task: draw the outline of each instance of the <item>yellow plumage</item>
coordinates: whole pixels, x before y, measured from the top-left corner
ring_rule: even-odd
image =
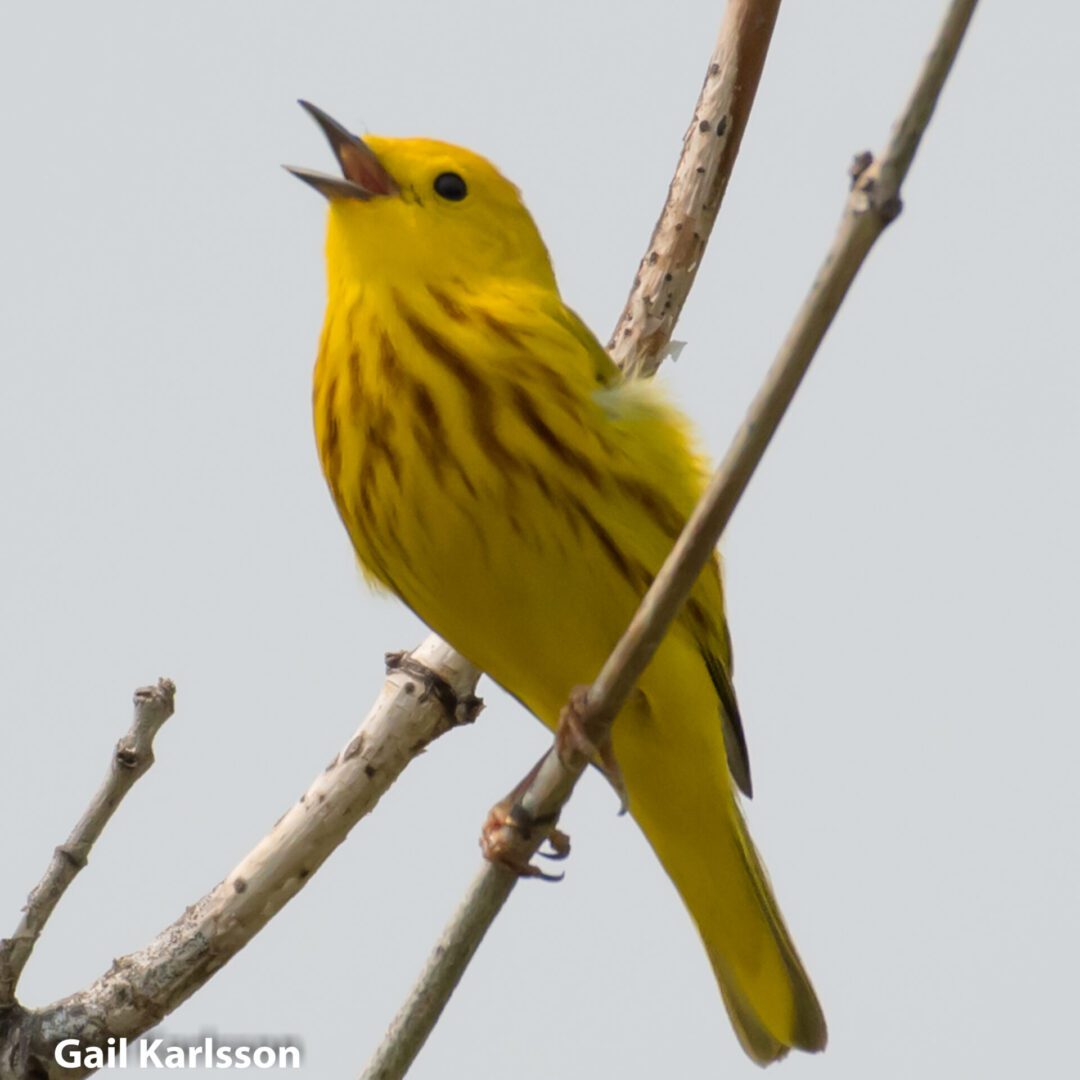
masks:
[[[573,686],[591,682],[625,626],[704,486],[704,472],[684,419],[652,384],[625,384],[601,346],[559,296],[546,249],[515,188],[484,159],[466,150],[429,140],[357,139],[311,108],[330,138],[345,175],[344,181],[295,170],[331,199],[327,252],[329,303],[315,373],[314,414],[320,461],[365,573],[401,597],[426,622],[553,728]],[[822,1013],[781,918],[738,806],[733,780],[749,792],[749,770],[730,676],[731,658],[718,565],[709,567],[614,727],[614,750],[624,773],[630,808],[699,928],[736,1031],[750,1057],[765,1064],[794,1047],[818,1051],[827,1039]]]

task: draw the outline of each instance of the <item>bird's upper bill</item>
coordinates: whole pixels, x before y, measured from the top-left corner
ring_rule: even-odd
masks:
[[[326,136],[342,170],[342,178],[299,167],[285,166],[288,171],[310,185],[329,199],[340,198],[368,200],[374,197],[397,194],[400,187],[383,166],[369,146],[361,139],[350,132],[323,111],[309,102],[302,100],[298,103],[314,118]]]

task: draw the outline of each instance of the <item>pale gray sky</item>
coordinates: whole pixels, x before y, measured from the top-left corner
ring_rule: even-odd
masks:
[[[22,984],[29,1005],[70,993],[148,939],[228,872],[346,740],[382,683],[382,652],[418,643],[425,631],[398,603],[367,594],[318,471],[309,418],[309,375],[323,306],[321,201],[277,166],[329,167],[329,149],[293,100],[306,96],[358,130],[443,137],[487,153],[520,185],[550,245],[566,299],[606,339],[662,201],[723,5],[397,3],[5,5],[0,22],[5,167],[0,212],[0,492],[0,708],[6,768],[0,810],[8,824],[0,886],[1,933],[98,782],[135,686],[167,673],[179,683],[178,712],[158,740],[158,765],[129,798],[51,923]],[[1076,12],[996,3],[981,9],[905,192],[907,210],[870,259],[725,539],[737,673],[756,779],[750,822],[831,1024],[829,1051],[776,1067],[787,1078],[1075,1076],[1080,718],[1077,684],[1080,403],[1074,309],[1078,272]],[[564,819],[576,845],[564,884],[519,888],[415,1067],[414,1077],[749,1077],[694,930],[641,838],[597,776],[583,783]],[[307,1043],[307,1077],[344,1077],[359,1071],[477,865],[477,834],[486,811],[548,745],[545,730],[489,685],[484,717],[421,758],[296,900],[166,1026],[173,1033],[298,1033]],[[716,235],[677,335],[689,345],[665,377],[716,455],[723,450],[817,266],[841,208],[850,155],[883,142],[945,3],[789,2],[782,12],[752,122]]]

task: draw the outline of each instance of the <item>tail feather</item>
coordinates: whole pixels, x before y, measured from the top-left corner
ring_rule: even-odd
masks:
[[[792,1047],[811,1052],[823,1050],[827,1042],[827,1026],[818,1000],[779,911],[766,871],[748,833],[737,805],[732,801],[731,810],[747,876],[756,894],[760,916],[758,932],[764,932],[766,948],[773,954],[760,970],[767,970],[779,964],[783,974],[778,982],[773,973],[769,991],[753,993],[759,979],[743,975],[731,965],[722,940],[713,942],[713,928],[699,924],[722,996],[734,1028],[745,1051],[757,1064],[766,1065],[783,1058]],[[780,1000],[779,1013],[774,1002]]]
[[[735,987],[730,985],[719,973],[714,963],[721,995],[739,1041],[747,1055],[757,1064],[764,1066],[785,1058],[790,1048],[772,1036],[761,1024],[753,1010]]]
[[[734,1028],[747,1054],[762,1066],[785,1056],[791,1047],[813,1052],[824,1048],[828,1033],[821,1007],[779,911],[764,868],[747,831],[732,785],[721,743],[717,747],[657,745],[661,728],[643,725],[632,731],[628,725],[621,734],[616,725],[616,749],[626,778],[632,812],[680,894],[700,932]]]

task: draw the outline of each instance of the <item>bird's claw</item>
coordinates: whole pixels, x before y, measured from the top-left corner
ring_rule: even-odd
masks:
[[[580,754],[598,767],[612,786],[620,801],[620,815],[629,810],[629,799],[622,772],[615,755],[609,727],[601,739],[595,741],[588,731],[588,686],[579,686],[572,689],[568,704],[562,708],[556,733],[556,747],[561,760],[566,764],[568,756],[573,753]]]
[[[558,829],[553,825],[544,841],[550,850],[538,850],[537,854],[552,861],[560,861],[566,859],[571,853],[570,838],[568,834]]]
[[[564,873],[551,874],[530,863],[532,832],[537,828],[546,830],[545,841],[551,850],[536,852],[543,857],[554,860],[564,860],[570,853],[570,837],[555,827],[556,817],[535,819],[516,802],[516,791],[492,808],[482,829],[480,843],[484,858],[504,867],[519,876],[555,882],[563,879]]]

